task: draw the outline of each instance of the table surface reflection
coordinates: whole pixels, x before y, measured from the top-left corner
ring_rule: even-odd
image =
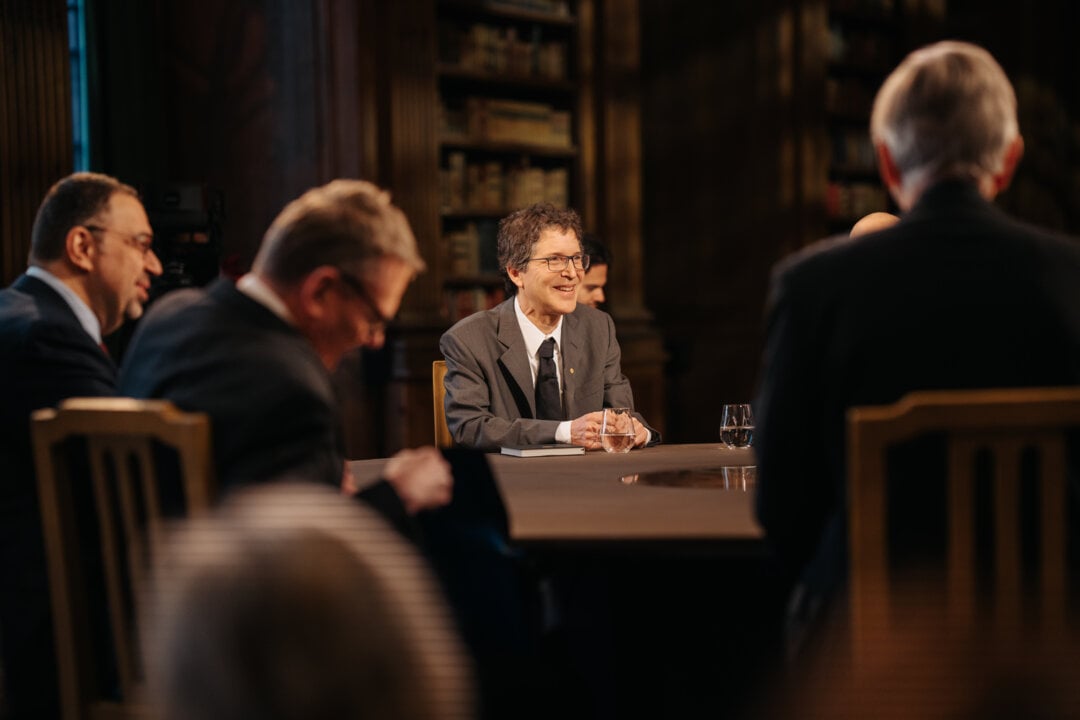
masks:
[[[599,451],[577,456],[521,458],[492,454],[489,459],[507,507],[511,537],[520,542],[721,541],[739,543],[759,541],[763,533],[753,518],[754,458],[750,449],[729,449],[717,443],[700,444],[664,444],[623,454],[610,454]],[[365,484],[378,476],[385,459],[354,461],[349,465],[358,481]],[[680,482],[642,481],[654,473],[683,478]],[[694,481],[695,471],[702,471]]]

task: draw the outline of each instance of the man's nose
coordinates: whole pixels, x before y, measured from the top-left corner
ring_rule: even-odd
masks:
[[[152,248],[146,253],[144,265],[145,269],[151,274],[157,276],[161,275],[163,271],[163,267],[160,260]]]

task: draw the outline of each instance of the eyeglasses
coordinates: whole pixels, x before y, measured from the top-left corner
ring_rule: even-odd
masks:
[[[131,235],[125,234],[111,228],[89,225],[83,226],[92,233],[99,232],[112,232],[122,238],[124,242],[139,251],[144,257],[153,250],[153,236],[148,234],[142,233]]]
[[[386,326],[394,319],[384,315],[371,297],[361,280],[346,273],[339,270],[339,276],[343,283],[347,286],[361,299],[371,312],[375,320],[369,322],[370,329],[369,331],[370,335],[376,335],[385,332]]]
[[[549,272],[560,272],[564,270],[572,263],[576,270],[587,270],[590,265],[590,256],[585,254],[578,254],[571,256],[555,256],[535,258],[529,258],[529,261],[544,261],[547,265]]]

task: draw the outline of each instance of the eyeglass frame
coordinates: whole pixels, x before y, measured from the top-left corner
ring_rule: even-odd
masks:
[[[588,254],[580,253],[572,256],[562,255],[555,255],[546,257],[528,258],[528,262],[539,261],[544,261],[549,272],[561,272],[565,270],[572,264],[576,270],[584,272],[590,267],[590,257]],[[552,268],[552,261],[561,261],[562,267]]]
[[[106,233],[107,232],[112,232],[122,238],[126,244],[140,252],[144,258],[153,251],[154,235],[145,233],[127,234],[114,229],[101,226],[91,225],[81,225],[92,234],[96,232]],[[138,238],[148,238],[147,242],[141,242]]]
[[[392,322],[393,318],[384,315],[367,290],[362,280],[338,268],[338,275],[345,285],[349,287],[359,297],[375,316],[375,321],[369,321],[369,335],[375,335],[385,332],[388,325]]]

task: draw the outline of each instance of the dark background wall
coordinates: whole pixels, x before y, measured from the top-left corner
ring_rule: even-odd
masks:
[[[770,267],[783,255],[828,233],[823,198],[827,119],[822,109],[826,68],[822,43],[830,5],[822,0],[736,0],[719,3],[690,0],[639,0],[639,12],[610,22],[640,23],[642,238],[640,269],[646,309],[652,313],[666,349],[666,438],[672,441],[716,441],[719,403],[752,398],[761,355],[762,312]],[[388,36],[387,23],[402,25],[428,1],[254,0],[220,3],[203,0],[91,0],[93,167],[135,183],[192,182],[220,189],[225,196],[224,256],[236,270],[248,263],[265,227],[285,202],[314,184],[336,176],[367,177],[391,186],[403,207],[424,210],[437,201],[415,190],[424,173],[435,171],[434,148],[399,146],[391,163],[386,136],[416,122],[410,98],[424,97],[422,64],[433,55],[433,38]],[[1010,211],[1042,224],[1080,233],[1080,83],[1076,83],[1078,10],[1069,0],[1039,0],[1025,4],[952,0],[942,21],[898,26],[893,31],[899,52],[931,39],[959,36],[985,44],[1002,62],[1018,89],[1027,153],[1013,188],[1000,201]],[[64,77],[62,12],[46,13],[32,0],[6,0],[0,6],[0,37],[4,44],[0,106],[0,222],[4,282],[21,272],[35,204],[53,180],[70,169],[71,152],[49,138],[67,132],[63,93],[54,91]],[[356,362],[345,369],[351,424],[372,428],[371,405],[363,396],[378,374]],[[360,457],[381,452],[381,441],[374,429],[351,453]],[[412,307],[425,290],[412,291]]]
[[[820,1],[703,3],[692,0],[642,0],[642,83],[644,216],[646,301],[664,335],[668,354],[668,437],[682,441],[716,441],[720,403],[751,400],[756,385],[761,353],[762,313],[770,266],[791,250],[830,233],[820,188],[827,118],[822,114],[824,61],[814,39],[827,21],[829,3]],[[1011,189],[1001,197],[1000,204],[1015,214],[1040,224],[1080,233],[1080,84],[1073,79],[1080,62],[1074,36],[1079,27],[1077,4],[1055,0],[1018,3],[951,0],[942,22],[914,21],[895,29],[897,57],[928,41],[955,37],[984,44],[1001,62],[1017,88],[1027,153]]]

